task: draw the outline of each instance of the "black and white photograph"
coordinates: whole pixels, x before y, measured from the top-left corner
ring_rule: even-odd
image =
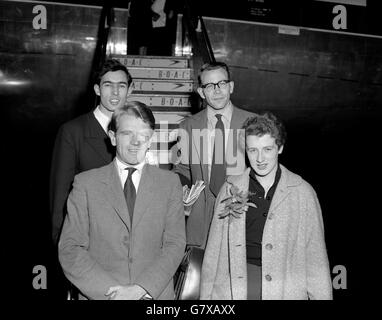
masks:
[[[2,107],[5,145],[3,149],[5,180],[3,185],[4,275],[7,285],[18,298],[34,302],[52,302],[82,300],[142,300],[134,304],[143,316],[177,318],[218,314],[237,316],[240,305],[247,309],[256,302],[244,300],[307,300],[360,301],[373,299],[378,277],[377,220],[381,211],[378,206],[382,97],[382,26],[375,1],[365,0],[203,0],[70,0],[66,1],[0,0],[0,102]]]

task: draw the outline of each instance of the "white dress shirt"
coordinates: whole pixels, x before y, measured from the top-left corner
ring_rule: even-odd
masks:
[[[103,129],[107,135],[108,133],[108,126],[110,122],[111,118],[112,117],[109,117],[103,113],[102,112],[100,109],[99,105],[98,105],[93,112],[95,117],[100,124]]]
[[[145,162],[135,165],[127,165],[121,161],[116,156],[116,163],[121,183],[122,187],[123,190],[124,186],[124,185],[128,176],[128,170],[125,169],[128,167],[132,167],[136,169],[132,176],[132,180],[136,191],[137,193],[139,185],[141,179],[142,171],[145,164]]]

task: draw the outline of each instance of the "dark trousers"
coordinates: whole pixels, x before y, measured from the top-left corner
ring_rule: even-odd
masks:
[[[262,270],[261,266],[259,266],[252,264],[247,263],[247,300],[261,300],[262,280]]]

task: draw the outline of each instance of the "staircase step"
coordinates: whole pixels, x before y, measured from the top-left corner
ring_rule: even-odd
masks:
[[[175,94],[171,95],[167,94],[137,94],[133,93],[128,97],[128,101],[139,101],[145,104],[150,107],[167,107],[171,108],[176,107],[190,107],[190,99],[189,95],[185,95]]]
[[[158,143],[163,144],[165,143],[170,144],[176,142],[178,133],[178,129],[166,129],[160,128],[162,129],[157,129],[155,130],[153,138],[152,143]]]
[[[188,68],[187,69],[177,68],[157,68],[135,67],[129,67],[129,71],[133,79],[138,78],[158,79],[175,80],[192,80],[192,69]]]
[[[130,101],[139,101],[145,103],[153,112],[156,122],[153,140],[147,155],[150,164],[169,165],[176,162],[177,157],[175,148],[179,124],[183,119],[191,114],[190,94],[194,91],[193,71],[190,66],[188,57],[139,56],[131,55],[114,55],[113,58],[118,60],[127,67],[133,78],[133,92],[128,99]]]
[[[175,163],[177,159],[177,155],[176,151],[177,149],[176,145],[176,141],[178,133],[178,128],[173,129],[156,129],[154,135],[153,140],[151,144],[147,155],[150,163],[153,164],[171,164]]]
[[[185,107],[169,107],[163,106],[165,107],[157,106],[150,106],[150,108],[152,111],[153,112],[190,112],[191,108],[189,106]]]
[[[178,57],[166,56],[168,57],[160,56],[146,56],[124,55],[114,55],[111,57],[119,61],[123,64],[129,69],[132,67],[149,67],[154,68],[152,67],[167,68],[189,68],[189,60],[185,57]]]
[[[167,129],[169,124],[179,124],[183,119],[192,114],[189,112],[153,112],[156,122],[156,124],[160,124],[160,128],[163,129]]]
[[[175,92],[193,92],[193,80],[185,81],[186,80],[180,81],[157,80],[141,79],[133,79],[133,92],[141,92],[139,91],[148,92],[154,91],[159,92],[166,92],[170,91]]]

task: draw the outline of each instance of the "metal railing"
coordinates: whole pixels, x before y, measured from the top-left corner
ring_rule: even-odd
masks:
[[[199,71],[205,63],[215,62],[215,59],[213,51],[203,19],[196,5],[190,0],[185,0],[183,14],[179,17],[178,24],[178,34],[175,55],[188,55],[190,58],[194,72],[194,88],[198,87],[198,79]],[[198,109],[202,108],[200,99]]]

